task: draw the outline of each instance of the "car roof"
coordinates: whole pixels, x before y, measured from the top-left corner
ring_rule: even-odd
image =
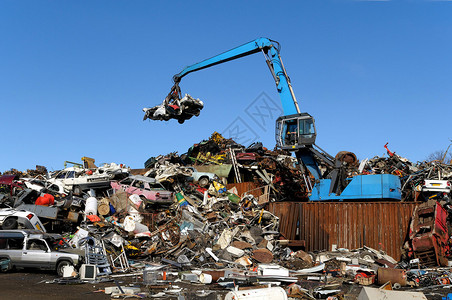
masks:
[[[0,230],[0,235],[4,234],[13,233],[18,233],[31,235],[29,234],[43,234],[44,232],[38,230],[32,229],[19,229],[13,230],[13,229],[11,230]]]
[[[24,213],[36,215],[32,212],[28,211],[24,209],[12,208],[0,208],[0,214],[3,213]]]
[[[47,237],[59,238],[62,237],[60,234],[56,234],[48,233],[41,231],[33,229],[17,229],[15,230],[0,230],[0,236],[8,237],[13,236],[23,235],[25,234],[29,236],[34,238]]]
[[[128,179],[129,178],[135,180],[139,180],[145,182],[146,182],[154,184],[159,182],[154,178],[144,176],[140,175],[129,175]]]

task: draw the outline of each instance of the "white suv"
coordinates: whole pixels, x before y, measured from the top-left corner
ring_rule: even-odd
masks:
[[[73,249],[63,240],[61,235],[57,234],[49,234],[34,230],[0,230],[0,261],[5,260],[9,260],[8,269],[15,267],[20,268],[24,268],[28,267],[49,270],[56,270],[59,276],[63,276],[63,267],[71,265],[78,267],[84,262],[84,251],[79,249]]]

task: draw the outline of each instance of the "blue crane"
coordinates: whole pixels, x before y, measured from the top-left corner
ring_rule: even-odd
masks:
[[[312,188],[310,200],[345,200],[368,199],[389,199],[400,200],[400,181],[397,176],[387,174],[358,176],[348,179],[343,176],[342,162],[336,159],[315,145],[316,135],[315,123],[314,119],[310,114],[301,112],[290,81],[280,55],[280,46],[278,42],[267,38],[259,38],[242,45],[187,67],[173,77],[174,84],[162,105],[181,123],[195,115],[197,116],[202,108],[202,103],[194,110],[187,114],[181,114],[181,91],[179,85],[183,77],[191,73],[246,56],[261,52],[264,56],[268,67],[275,82],[277,91],[280,97],[284,114],[276,120],[276,129],[275,134],[277,145],[282,149],[294,152],[299,162],[313,175],[315,183]],[[144,119],[170,119],[170,117],[154,114],[155,110],[143,109],[145,113]],[[319,162],[327,165],[332,171],[328,173],[328,178],[323,178],[319,166]],[[371,187],[368,192],[365,187]]]
[[[285,69],[280,56],[280,47],[277,42],[266,38],[259,38],[252,41],[200,62],[187,67],[173,77],[174,82],[178,84],[182,78],[191,73],[246,56],[260,52],[264,54],[266,62],[275,81],[278,93],[280,97],[285,115],[299,114],[300,112],[299,106],[293,91],[290,80]]]

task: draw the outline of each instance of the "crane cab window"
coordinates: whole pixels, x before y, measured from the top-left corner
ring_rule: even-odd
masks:
[[[304,119],[306,120],[300,119],[298,128],[299,130],[299,135],[303,138],[312,138],[314,133],[315,133],[313,120],[311,119]]]
[[[304,147],[308,146],[312,146],[315,142],[316,137],[315,124],[313,117],[306,113],[297,114],[288,116],[283,116],[278,118],[276,124],[276,138],[277,146],[283,149],[291,151]]]
[[[297,144],[298,136],[297,120],[289,120],[285,122],[285,144],[288,146]]]

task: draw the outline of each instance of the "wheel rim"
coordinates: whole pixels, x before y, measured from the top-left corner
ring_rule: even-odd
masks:
[[[199,184],[204,187],[204,186],[208,185],[209,181],[207,178],[202,178],[199,180]]]
[[[6,270],[3,266],[2,264],[2,266],[0,270],[0,271],[5,272],[11,269],[11,263],[10,261],[7,265]],[[6,258],[0,258],[0,262],[3,262],[9,260]]]

